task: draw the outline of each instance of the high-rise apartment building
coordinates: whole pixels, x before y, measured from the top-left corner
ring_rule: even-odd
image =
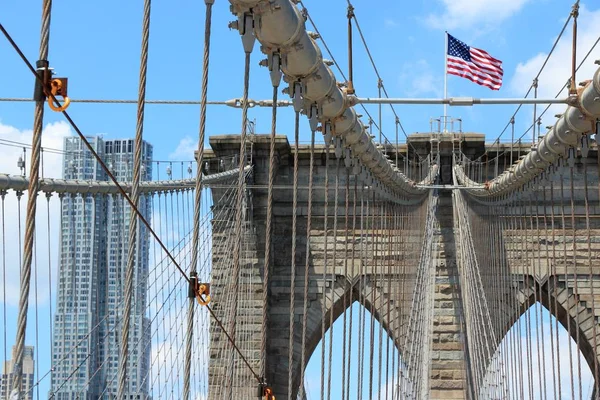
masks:
[[[33,400],[34,371],[35,367],[34,362],[34,350],[33,346],[24,346],[23,365],[22,398],[26,400]],[[13,376],[14,361],[16,357],[16,350],[13,345],[12,352],[12,359],[4,361],[1,379],[0,382],[0,400],[7,400],[10,398]]]
[[[57,400],[94,399],[113,399],[117,397],[119,359],[120,355],[125,279],[128,254],[128,234],[131,210],[126,200],[121,195],[65,195],[61,201],[61,223],[57,301],[53,345],[53,374],[50,394]],[[146,315],[146,295],[149,255],[149,231],[138,222],[137,246],[135,264],[133,305],[130,324],[127,399],[147,398],[150,368],[150,322]],[[78,137],[68,137],[64,142],[63,178],[68,179],[107,181],[108,176]],[[133,173],[134,140],[104,140],[99,137],[89,137],[89,141],[119,182],[131,182]],[[143,142],[142,180],[150,180],[152,176],[152,145]],[[142,196],[138,207],[147,220],[151,215],[151,200]]]

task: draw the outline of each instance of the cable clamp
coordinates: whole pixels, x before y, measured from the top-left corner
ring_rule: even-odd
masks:
[[[69,106],[71,101],[67,94],[68,78],[55,78],[50,81],[49,86],[49,94],[47,94],[48,100],[48,104],[51,109],[56,112],[62,112],[66,110]],[[62,105],[56,101],[55,105],[55,98],[58,96],[62,96],[64,101]]]
[[[211,299],[210,292],[210,283],[202,283],[198,282],[197,272],[193,272],[190,274],[189,285],[188,298],[196,298],[197,302],[202,306],[206,306],[210,303]]]

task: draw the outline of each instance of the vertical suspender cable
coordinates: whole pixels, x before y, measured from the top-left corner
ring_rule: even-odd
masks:
[[[510,121],[511,127],[511,136],[510,155],[510,166],[512,166],[514,161],[513,156],[514,139],[515,127],[515,120],[513,116]]]
[[[551,222],[551,240],[553,244],[552,249],[552,258],[557,259],[556,245],[555,218],[554,192],[555,188],[553,179],[550,177],[550,200]],[[558,318],[555,318],[555,332],[556,352],[553,347],[552,351],[556,354],[557,365],[556,369],[559,375],[557,380],[557,391],[560,395],[562,392],[562,386],[560,374],[561,369],[560,358],[560,352],[558,351],[559,341],[559,325]],[[558,271],[556,270],[556,266],[553,266],[554,286],[554,309],[558,314],[558,296],[559,282]],[[553,375],[557,372],[553,371]]]
[[[209,69],[212,14],[212,7],[215,0],[205,0],[206,9],[204,41],[203,67],[201,89],[200,121],[197,160],[194,210],[191,257],[190,274],[197,274],[199,243],[202,194],[202,170],[204,146],[206,126],[207,102],[208,78]],[[184,372],[184,379],[183,400],[189,400],[190,390],[190,377],[194,323],[195,298],[191,297],[188,302],[188,317],[186,337],[186,350]]]
[[[596,309],[595,289],[593,284],[594,280],[593,275],[594,269],[592,261],[592,247],[590,215],[588,176],[588,158],[586,153],[583,158],[584,197],[585,222],[587,253],[587,259],[589,271],[589,275],[591,302],[592,311]],[[599,374],[597,357],[594,357],[594,367],[592,372],[594,379],[594,392],[597,397],[599,391]],[[597,325],[595,322],[592,326],[592,345],[594,349],[597,349]],[[589,136],[585,136],[584,140],[589,140]]]
[[[325,399],[325,347],[326,339],[325,334],[326,300],[326,287],[325,283],[327,279],[328,265],[328,221],[329,191],[329,169],[330,147],[330,143],[326,142],[325,163],[325,173],[324,204],[324,224],[323,228],[324,234],[324,265],[322,279],[323,284],[322,293],[322,307],[321,336],[324,339],[321,347],[321,371],[320,394],[320,399]]]
[[[378,250],[377,223],[377,210],[375,198],[375,191],[373,186],[371,189],[372,193],[371,200],[372,200],[371,229],[371,238],[372,244],[371,255],[371,269],[369,272],[369,281],[371,293],[370,318],[369,343],[369,399],[373,399],[373,386],[374,364],[374,347],[375,325],[375,299],[377,284],[377,274],[378,270],[377,265]]]
[[[576,63],[577,49],[577,36],[578,24],[577,22],[579,14],[579,0],[577,0],[573,6],[571,15],[573,18],[573,24],[572,47],[572,57],[571,64],[572,76],[571,74],[569,93],[571,95],[577,95],[576,82],[576,75],[577,67]]]
[[[236,196],[236,207],[233,256],[232,285],[231,283],[232,297],[231,305],[232,311],[229,323],[229,335],[231,338],[231,352],[229,370],[225,387],[226,391],[226,399],[232,399],[233,393],[233,375],[235,351],[237,309],[238,305],[238,287],[240,275],[240,262],[242,238],[243,199],[245,183],[245,175],[244,168],[246,160],[246,142],[248,106],[250,66],[251,53],[254,45],[253,26],[253,17],[250,13],[243,16],[243,24],[240,28],[245,55],[243,96],[242,103],[242,122],[240,139],[239,164],[239,169]]]
[[[52,297],[52,259],[51,255],[50,214],[50,199],[53,193],[46,193],[47,228],[48,264],[48,294],[49,304],[48,308],[49,310],[49,343],[51,366],[54,361],[53,358],[54,351],[53,344],[53,320]],[[54,369],[51,368],[50,380],[52,380],[52,374]]]
[[[533,148],[536,144],[536,128],[535,126],[537,118],[537,104],[533,104],[533,117],[532,142],[532,146]],[[534,98],[537,99],[538,93],[538,78],[535,78],[533,82],[534,92]]]
[[[327,400],[331,399],[332,362],[333,358],[333,334],[334,328],[333,324],[334,320],[333,318],[334,312],[333,308],[334,304],[335,296],[336,267],[337,263],[337,234],[338,214],[339,192],[339,182],[340,160],[339,158],[336,159],[335,182],[334,209],[333,242],[333,267],[331,271],[330,303],[329,324],[328,363],[328,381]]]
[[[564,279],[565,289],[568,289],[569,280],[569,276],[567,256],[567,249],[566,228],[565,209],[566,205],[564,189],[564,166],[565,162],[564,159],[559,159],[560,190],[560,197],[561,203],[560,207],[561,213],[560,215],[562,232],[563,252]],[[572,346],[568,345],[569,355],[569,369],[571,389],[571,398],[575,399],[575,387],[573,369],[573,361]],[[567,330],[570,334],[572,333],[571,326],[571,317],[567,314],[566,318],[567,320]]]
[[[352,290],[351,284],[353,276],[348,280],[348,243],[349,231],[348,227],[349,219],[349,191],[350,169],[346,168],[345,180],[346,178],[345,187],[345,201],[344,234],[344,277],[345,285],[349,286],[348,288],[344,287],[343,304],[343,327],[342,364],[341,400],[345,400],[346,394],[346,368],[347,346],[347,335],[348,331],[347,320],[347,312],[350,305],[347,303],[350,302]],[[347,284],[350,280],[350,285]]]
[[[272,210],[273,198],[273,186],[274,182],[276,165],[275,160],[275,150],[277,122],[277,108],[278,90],[282,75],[279,64],[280,60],[279,55],[272,54],[271,57],[271,76],[273,87],[273,99],[269,159],[269,167],[266,222],[265,243],[263,283],[263,314],[261,330],[261,376],[265,378],[267,370],[267,345],[268,303],[270,269],[271,265],[272,229],[272,224],[273,214]]]
[[[145,102],[150,23],[151,0],[145,0],[144,5],[142,31],[142,43],[139,81],[136,132],[134,147],[134,160],[132,186],[131,198],[134,208],[138,207],[140,194],[139,190],[141,175]],[[123,399],[128,389],[126,388],[127,382],[129,355],[129,333],[133,295],[133,282],[136,269],[137,227],[138,216],[132,209],[130,218],[129,233],[128,254],[125,287],[125,305],[122,323],[122,328],[120,348],[119,367],[118,398]]]
[[[294,343],[295,295],[296,256],[297,222],[298,183],[298,171],[299,167],[298,163],[299,151],[299,122],[300,114],[297,110],[295,113],[295,126],[294,161],[293,184],[292,228],[291,264],[290,291],[290,307],[289,330],[288,355],[288,400],[292,400],[293,366]]]
[[[347,372],[346,393],[346,398],[342,398],[341,400],[350,400],[351,365],[352,355],[352,340],[353,318],[353,309],[352,305],[353,293],[353,287],[350,290],[348,302],[349,312],[349,324],[348,329],[349,333],[348,338]],[[352,282],[351,285],[354,285],[355,273],[355,250],[357,246],[356,243],[356,215],[357,209],[356,205],[357,195],[357,180],[355,177],[352,199],[352,241],[351,258],[352,262],[351,271]],[[348,182],[350,179],[348,173]]]
[[[354,95],[355,91],[353,83],[353,60],[352,27],[352,19],[354,16],[354,9],[352,5],[348,4],[347,14],[348,22],[348,71],[347,94],[350,95]]]
[[[300,367],[300,395],[297,397],[304,398],[304,371],[306,363],[307,350],[306,349],[306,333],[308,321],[308,286],[309,278],[310,244],[310,237],[312,226],[313,186],[313,181],[315,137],[315,133],[314,129],[311,133],[310,158],[309,173],[308,198],[306,236],[306,247],[303,289],[303,307],[302,330],[301,360]],[[291,387],[289,390],[291,393]]]
[[[19,309],[15,345],[15,356],[13,370],[13,379],[11,391],[11,397],[16,396],[21,397],[23,378],[23,361],[30,287],[31,276],[32,256],[34,240],[40,158],[44,110],[44,98],[36,100],[34,119],[31,160],[29,181],[25,239],[24,246],[24,257],[21,271]],[[40,46],[38,68],[44,68],[47,74],[52,0],[43,0]]]
[[[575,308],[574,329],[576,333],[575,338],[577,350],[577,356],[578,388],[579,397],[581,400],[583,395],[582,391],[581,364],[580,328],[580,313],[578,309],[579,298],[577,262],[577,255],[578,251],[577,246],[575,209],[574,180],[574,168],[576,147],[570,153],[569,169],[570,173],[570,198],[572,239],[572,262],[574,271],[573,275],[574,285],[573,287],[574,299],[577,304]],[[590,286],[592,286],[593,282],[589,282]]]

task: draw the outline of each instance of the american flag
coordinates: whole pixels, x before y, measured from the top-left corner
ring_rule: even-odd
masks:
[[[499,90],[502,84],[503,71],[502,66],[502,62],[483,50],[471,47],[459,40],[448,34],[447,63],[447,73],[466,78],[477,84],[485,86],[493,90]]]

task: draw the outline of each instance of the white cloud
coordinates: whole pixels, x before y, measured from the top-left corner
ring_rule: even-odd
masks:
[[[439,0],[443,5],[443,12],[440,14],[431,14],[427,16],[425,20],[428,25],[437,29],[453,29],[460,27],[465,29],[475,27],[495,25],[499,24],[521,10],[530,0]]]
[[[404,91],[406,96],[416,96],[431,95],[439,97],[443,96],[443,74],[437,73],[436,75],[427,61],[423,59],[421,59],[414,62],[405,63],[402,68],[399,78],[399,82]]]
[[[571,73],[571,35],[565,34],[559,43],[539,79],[538,97],[554,97],[567,81]],[[600,9],[593,11],[582,5],[578,22],[578,65],[598,38],[598,26],[600,26]],[[539,53],[527,60],[518,64],[509,87],[516,95],[521,96],[525,94],[546,58],[547,53]],[[577,82],[591,79],[597,67],[593,62],[600,57],[600,46],[597,46],[577,74]],[[564,111],[565,105],[552,106],[542,120],[542,132],[546,131],[543,126],[554,124],[554,115]],[[560,95],[566,97],[566,90]],[[527,121],[531,120],[528,114]],[[555,38],[551,38],[553,43]]]
[[[169,154],[169,160],[178,160],[189,161],[194,160],[194,152],[198,147],[198,141],[188,136],[181,139],[177,147],[173,152]]]
[[[60,205],[57,196],[53,196],[50,201],[50,261],[51,271],[49,273],[47,221],[48,206],[45,196],[39,196],[37,202],[37,215],[36,222],[37,228],[31,292],[30,302],[35,301],[34,292],[37,292],[37,301],[40,305],[46,303],[49,299],[49,293],[48,282],[52,282],[52,290],[55,290],[56,274],[58,258],[58,245],[56,237],[56,233],[59,228]],[[6,304],[13,307],[18,304],[20,288],[20,257],[18,249],[22,249],[23,237],[25,229],[25,213],[28,197],[26,193],[21,197],[20,204],[21,216],[20,225],[18,216],[19,204],[15,191],[10,191],[5,195],[4,206],[5,210],[4,231],[6,247]],[[21,130],[15,127],[0,123],[0,143],[0,173],[19,175],[22,174],[16,162],[23,153],[22,147],[16,147],[10,146],[8,141],[26,144],[30,145],[32,140],[32,130]],[[73,134],[67,122],[57,122],[46,125],[42,134],[42,146],[54,149],[62,149],[63,138]],[[62,159],[62,155],[45,152],[43,162],[44,176],[49,177],[60,177]],[[29,161],[31,150],[26,149],[26,170],[29,175]],[[35,281],[35,265],[37,265],[37,288]],[[19,236],[19,225],[22,229]]]

